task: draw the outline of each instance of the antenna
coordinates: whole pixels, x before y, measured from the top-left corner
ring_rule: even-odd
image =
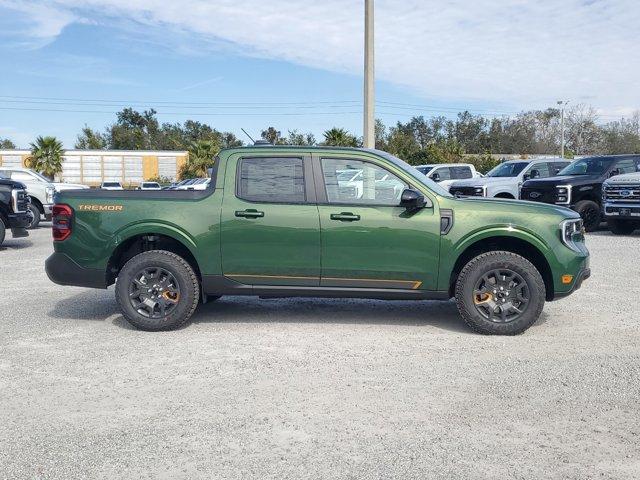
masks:
[[[245,134],[251,141],[251,142],[255,144],[255,140],[250,136],[244,128],[241,128],[241,129]]]

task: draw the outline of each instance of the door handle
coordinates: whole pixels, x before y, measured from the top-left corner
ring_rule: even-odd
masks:
[[[236,217],[249,218],[260,218],[265,216],[264,212],[255,210],[256,209],[246,209],[248,210],[240,211],[235,211],[235,215]]]
[[[354,214],[350,212],[342,212],[338,214],[331,214],[330,217],[331,220],[346,221],[359,221],[360,219],[360,215]]]

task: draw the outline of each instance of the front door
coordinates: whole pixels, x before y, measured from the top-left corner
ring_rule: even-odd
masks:
[[[331,287],[436,290],[440,239],[440,220],[437,206],[432,201],[428,207],[414,212],[408,212],[399,206],[402,191],[410,186],[410,177],[402,178],[402,172],[393,173],[382,163],[372,159],[362,159],[339,157],[319,157],[314,159],[314,168],[317,179],[321,234],[322,286]]]
[[[320,227],[312,177],[311,158],[302,154],[290,156],[280,155],[230,158],[225,175],[225,189],[221,223],[222,259],[223,275],[242,284],[258,285],[318,286],[320,274]]]

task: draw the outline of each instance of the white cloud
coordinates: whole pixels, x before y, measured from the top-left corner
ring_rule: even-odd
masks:
[[[460,104],[469,101],[487,101],[521,108],[548,106],[558,98],[586,101],[608,111],[627,111],[640,107],[640,56],[637,49],[640,44],[640,3],[636,0],[449,0],[377,0],[376,5],[377,78],[411,89],[422,97],[456,101]],[[363,0],[292,1],[288,0],[188,0],[177,2],[161,0],[58,0],[39,3],[10,3],[33,17],[35,35],[56,36],[65,25],[80,19],[137,22],[155,32],[164,30],[177,44],[173,46],[184,51],[183,39],[192,37],[200,48],[230,48],[244,55],[266,57],[329,70],[360,75],[362,67]]]

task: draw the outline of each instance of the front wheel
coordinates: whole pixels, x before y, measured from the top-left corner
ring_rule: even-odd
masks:
[[[629,235],[633,233],[639,226],[636,222],[632,221],[628,221],[615,219],[608,219],[607,221],[608,227],[613,234],[618,235]]]
[[[6,230],[4,222],[2,218],[0,218],[0,247],[3,243],[5,238],[6,232]]]
[[[506,251],[493,251],[479,255],[468,262],[460,273],[456,282],[455,297],[459,312],[467,325],[473,330],[482,334],[505,335],[515,335],[524,332],[537,320],[542,311],[545,302],[546,292],[545,285],[539,272],[534,265],[520,255]]]
[[[28,208],[32,214],[32,219],[30,223],[27,227],[27,229],[35,229],[39,226],[41,218],[41,213],[37,206],[33,204],[30,204]]]
[[[592,232],[598,229],[602,220],[600,206],[596,202],[589,200],[583,200],[576,203],[575,210],[581,217],[583,219],[584,227],[587,232]]]
[[[199,300],[199,283],[193,268],[181,257],[171,252],[162,250],[153,250],[138,254],[129,260],[120,271],[116,283],[116,298],[123,315],[129,323],[141,330],[150,331],[172,330],[183,326],[189,319],[195,310]]]

